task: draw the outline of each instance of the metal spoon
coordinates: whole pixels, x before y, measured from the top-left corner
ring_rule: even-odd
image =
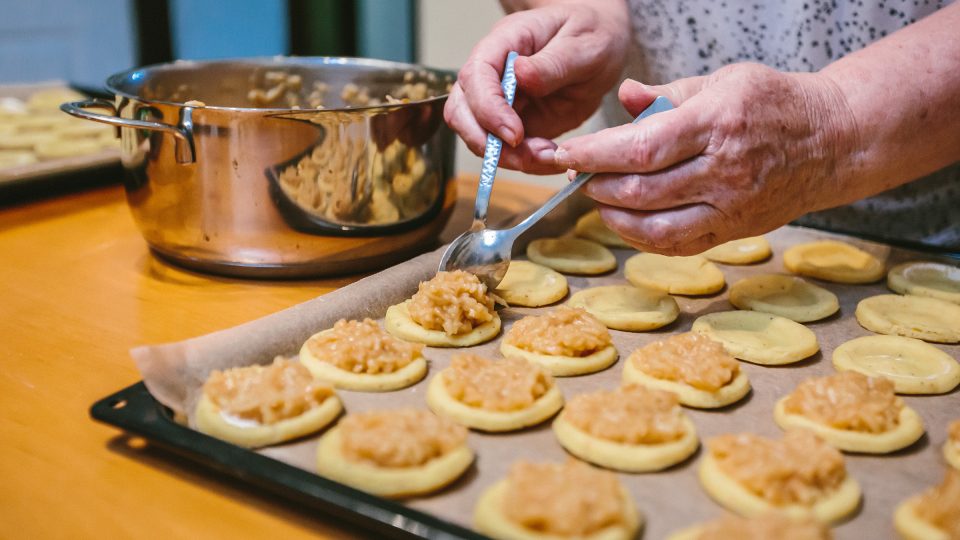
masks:
[[[502,280],[508,268],[511,257],[513,244],[518,237],[593,177],[593,173],[581,173],[573,180],[543,204],[540,208],[514,227],[500,230],[487,229],[484,221],[494,174],[499,155],[499,146],[496,151],[496,159],[489,177],[489,185],[484,191],[484,177],[482,173],[476,206],[475,219],[472,228],[455,239],[443,254],[439,267],[440,271],[464,270],[474,274],[492,291]],[[672,105],[666,97],[659,96],[633,120],[634,124],[651,115],[673,109]],[[485,154],[483,173],[487,173],[487,159]],[[490,135],[487,143],[490,150]],[[478,220],[478,214],[484,219]],[[482,215],[479,211],[482,205]]]

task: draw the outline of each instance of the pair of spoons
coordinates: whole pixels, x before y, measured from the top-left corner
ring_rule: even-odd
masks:
[[[549,199],[537,210],[518,224],[510,228],[497,230],[487,228],[486,219],[490,198],[503,144],[501,139],[488,132],[475,205],[473,222],[469,230],[457,237],[449,246],[441,258],[439,271],[463,270],[475,274],[491,291],[497,287],[506,273],[511,259],[513,245],[517,238],[593,177],[594,173],[581,173]],[[510,52],[506,60],[501,86],[506,101],[512,107],[517,88],[514,66],[518,53]],[[633,120],[634,124],[651,115],[674,109],[667,97],[659,96]]]

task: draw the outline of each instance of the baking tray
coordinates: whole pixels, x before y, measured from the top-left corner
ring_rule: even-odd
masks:
[[[483,539],[488,538],[465,528],[393,501],[377,497],[248,450],[192,430],[175,422],[170,411],[151,396],[142,381],[97,401],[89,410],[93,419],[145,438],[158,445],[214,470],[275,494],[315,508],[332,516],[368,529],[381,537],[398,538],[446,538]]]

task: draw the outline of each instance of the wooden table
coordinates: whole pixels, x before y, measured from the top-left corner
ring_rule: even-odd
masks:
[[[0,415],[0,537],[38,538],[211,537],[356,537],[363,533],[283,499],[259,493],[158,448],[90,420],[86,411],[94,401],[141,379],[126,351],[137,345],[180,340],[242,323],[331,291],[361,278],[357,275],[310,281],[246,281],[198,274],[171,267],[151,255],[135,227],[120,187],[110,187],[0,210],[0,401],[3,411]],[[551,194],[546,188],[499,181],[493,197],[492,220],[529,209]],[[447,242],[468,227],[476,179],[459,179],[457,211],[442,235]]]

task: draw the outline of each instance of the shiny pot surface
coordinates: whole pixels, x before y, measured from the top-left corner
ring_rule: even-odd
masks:
[[[167,259],[195,269],[231,275],[258,277],[294,277],[327,275],[382,267],[429,247],[448,218],[453,204],[454,135],[443,123],[442,110],[453,75],[402,63],[348,58],[270,58],[164,64],[112,75],[106,85],[116,96],[115,102],[91,101],[64,104],[63,109],[72,115],[119,126],[127,197],[135,221],[152,250]]]

